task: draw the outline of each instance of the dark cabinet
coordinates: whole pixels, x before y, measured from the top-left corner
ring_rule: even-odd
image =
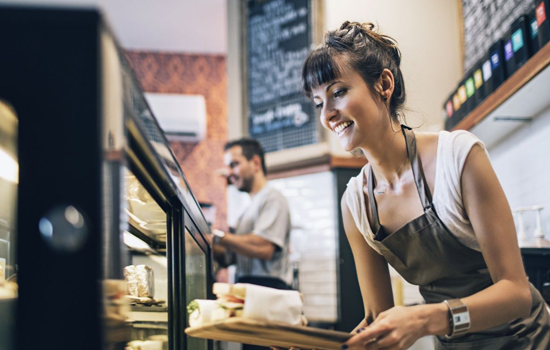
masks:
[[[530,282],[540,291],[546,303],[550,303],[550,248],[521,248],[521,252],[525,269]]]

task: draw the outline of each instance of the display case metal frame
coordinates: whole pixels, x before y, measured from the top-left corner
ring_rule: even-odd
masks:
[[[185,285],[185,234],[187,228],[206,257],[207,292],[211,294],[211,250],[203,236],[210,230],[161,129],[149,109],[124,55],[99,11],[92,9],[76,8],[72,9],[2,5],[0,9],[0,31],[7,34],[0,39],[4,54],[0,56],[0,97],[12,104],[19,117],[19,176],[16,232],[19,294],[17,304],[15,341],[17,349],[41,348],[49,343],[57,349],[78,349],[122,348],[106,330],[103,317],[105,296],[102,281],[123,279],[122,271],[125,263],[121,227],[127,223],[123,211],[123,170],[129,167],[167,214],[166,256],[168,260],[169,344],[170,350],[185,349],[186,337],[183,331],[187,323]],[[87,230],[80,243],[72,247],[51,243],[39,229],[39,221],[50,212],[71,206],[82,215]],[[122,90],[117,96],[109,78],[121,73]],[[123,112],[114,117],[108,110],[113,102],[123,104]],[[111,43],[113,63],[106,55],[106,41]]]

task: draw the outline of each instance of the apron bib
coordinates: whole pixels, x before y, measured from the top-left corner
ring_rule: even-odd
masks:
[[[476,293],[494,284],[481,253],[460,243],[439,218],[432,203],[432,199],[417,152],[415,135],[411,129],[403,125],[402,131],[406,141],[408,156],[421,202],[425,213],[389,235],[380,224],[374,192],[374,174],[371,166],[367,185],[368,190],[373,232],[375,236],[374,243],[391,266],[408,282],[419,286],[420,292],[427,303],[439,303],[446,299],[463,298]],[[485,349],[489,350],[510,349],[550,349],[550,316],[540,293],[531,285],[531,292],[533,299],[531,314],[526,318],[517,320],[480,332],[467,334],[459,338],[453,339],[437,336],[435,341],[436,349]]]

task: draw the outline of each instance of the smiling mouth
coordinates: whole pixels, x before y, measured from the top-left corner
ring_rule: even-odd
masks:
[[[351,121],[348,121],[344,122],[335,127],[334,131],[338,134],[342,133],[343,131],[353,124],[353,122]]]

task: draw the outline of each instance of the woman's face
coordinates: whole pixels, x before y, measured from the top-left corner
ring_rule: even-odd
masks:
[[[312,98],[323,126],[336,134],[342,146],[347,152],[356,148],[368,145],[372,138],[380,134],[381,128],[385,126],[389,121],[385,105],[369,88],[359,73],[343,65],[340,78],[317,87],[312,90]]]

